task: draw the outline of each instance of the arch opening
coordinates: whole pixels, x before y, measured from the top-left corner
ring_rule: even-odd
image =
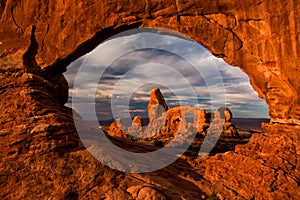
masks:
[[[133,32],[113,38],[101,44],[88,54],[80,58],[69,65],[65,74],[69,83],[70,91],[70,95],[68,105],[70,105],[73,92],[81,94],[84,102],[85,90],[74,90],[73,86],[78,69],[83,66],[84,62],[94,65],[102,69],[103,73],[99,81],[95,95],[95,108],[98,119],[96,123],[100,123],[100,126],[107,131],[111,123],[116,119],[114,115],[125,120],[125,125],[123,128],[127,130],[130,125],[134,126],[134,118],[140,116],[143,120],[139,124],[145,127],[140,130],[145,130],[149,120],[147,106],[150,96],[150,91],[158,85],[163,85],[160,88],[166,103],[171,108],[182,106],[190,106],[198,110],[203,109],[207,112],[207,116],[212,116],[217,108],[212,106],[212,103],[219,106],[217,98],[211,99],[210,91],[206,88],[209,87],[216,92],[221,89],[225,91],[225,106],[229,108],[233,114],[232,122],[240,133],[242,139],[251,137],[252,133],[258,133],[262,131],[260,127],[261,122],[268,122],[269,120],[267,105],[263,99],[260,99],[250,84],[248,76],[242,72],[239,68],[230,66],[221,59],[215,57],[206,49],[198,43],[173,35],[155,33],[143,30],[139,32]],[[201,66],[209,65],[213,62],[223,81],[221,86],[219,83],[213,84],[214,74],[204,77],[192,68],[185,67],[181,57],[160,49],[167,44],[170,51],[180,48],[185,50],[189,60],[192,60],[199,64],[201,72]],[[101,59],[105,59],[106,54],[114,54],[114,61],[105,66],[97,64]],[[171,66],[183,76],[176,76],[173,78],[167,74],[172,71],[162,70],[165,65]],[[184,92],[186,83],[181,82],[185,77],[196,95],[190,95]],[[151,48],[145,48],[137,49],[134,46],[136,41],[143,43],[147,46],[151,43]],[[83,84],[94,86],[89,80],[88,76],[93,76],[97,71],[96,67],[95,70],[86,75],[87,77]],[[97,54],[97,49],[106,47],[105,55]],[[113,99],[119,100],[115,106],[116,109],[113,112],[111,103]],[[91,113],[88,110],[83,117],[89,122]],[[162,80],[169,82],[167,88],[162,84],[156,84]],[[162,63],[162,66],[154,66],[154,63]],[[139,83],[141,87],[133,87]],[[122,88],[116,92],[116,87]],[[125,105],[121,104],[125,98]],[[81,109],[79,103],[76,108]],[[216,152],[223,152],[219,148]],[[209,78],[210,85],[206,84]]]

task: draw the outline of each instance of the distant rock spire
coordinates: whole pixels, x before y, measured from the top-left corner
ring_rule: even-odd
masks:
[[[150,94],[150,100],[148,106],[148,112],[149,122],[150,124],[153,120],[154,119],[159,117],[165,112],[168,110],[168,107],[162,94],[159,88],[153,88]]]
[[[216,118],[220,118],[225,120],[225,122],[231,122],[231,120],[233,117],[232,113],[229,108],[225,107],[221,107],[216,111],[215,116]]]

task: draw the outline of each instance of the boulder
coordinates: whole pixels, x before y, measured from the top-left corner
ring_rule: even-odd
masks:
[[[214,114],[214,119],[222,119],[226,121],[226,122],[230,122],[232,118],[232,114],[230,110],[228,109],[230,108],[225,107],[221,107],[219,108],[218,108],[216,112]]]

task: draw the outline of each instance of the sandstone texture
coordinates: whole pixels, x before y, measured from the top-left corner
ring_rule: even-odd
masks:
[[[0,161],[0,199],[81,199],[85,198],[110,199],[123,199],[146,198],[149,193],[163,199],[199,199],[215,190],[220,199],[299,199],[300,171],[299,166],[300,126],[300,36],[300,2],[291,0],[211,0],[188,0],[166,1],[149,0],[145,1],[95,0],[78,1],[0,0],[0,7]],[[192,168],[198,164],[178,161],[173,165],[160,171],[142,175],[133,175],[121,173],[105,167],[95,160],[83,147],[76,133],[71,110],[64,106],[68,95],[68,86],[62,74],[70,63],[91,50],[107,38],[122,31],[141,27],[164,27],[184,33],[230,64],[239,67],[249,76],[252,86],[268,104],[272,124],[264,124],[266,134],[253,136],[248,144],[237,147],[234,152],[213,156],[205,160],[205,167]],[[203,172],[203,176],[192,171],[197,169]],[[189,171],[189,176],[182,171]]]
[[[300,140],[299,136],[300,128],[297,126],[291,128],[287,125],[274,125],[264,124],[263,127],[269,134],[254,134],[248,144],[237,146],[234,152],[229,152],[222,155],[216,155],[207,160],[206,165],[206,169],[204,177],[210,180],[214,184],[214,188],[217,193],[222,194],[220,196],[226,199],[231,199],[234,197],[238,199],[300,199],[299,184],[300,171],[299,158],[299,144]]]

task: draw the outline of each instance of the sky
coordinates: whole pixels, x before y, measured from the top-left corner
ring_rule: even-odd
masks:
[[[211,113],[221,106],[226,106],[232,111],[234,118],[269,118],[267,105],[264,100],[260,99],[250,84],[248,76],[237,67],[230,66],[221,59],[213,56],[207,49],[195,42],[175,36],[146,32],[141,32],[130,35],[115,37],[102,43],[89,53],[78,59],[69,65],[65,74],[70,88],[68,105],[72,107],[88,120],[92,119],[96,110],[98,120],[104,121],[119,117],[124,118],[132,117],[136,115],[147,116],[147,107],[150,92],[154,87],[159,87],[169,107],[173,107],[181,105],[189,105],[198,108],[203,108]]]

